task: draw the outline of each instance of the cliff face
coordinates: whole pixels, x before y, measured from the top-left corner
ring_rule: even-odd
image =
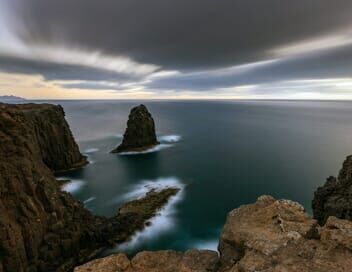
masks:
[[[317,222],[308,216],[301,205],[295,202],[287,200],[276,200],[269,196],[261,196],[254,204],[244,205],[232,211],[228,215],[219,243],[220,257],[216,252],[205,250],[191,250],[184,253],[172,251],[142,252],[130,260],[123,254],[119,254],[96,260],[76,268],[75,272],[99,271],[104,272],[196,272],[252,272],[256,271],[275,272],[306,272],[317,271],[321,272],[340,271],[350,271],[352,263],[352,222],[330,217],[324,227],[320,227]]]
[[[38,111],[38,106],[33,107],[30,103],[26,105],[16,106],[11,107],[11,111],[21,115],[24,119],[23,121],[30,130],[33,144],[35,144],[35,150],[39,152],[44,163],[53,171],[59,171],[82,166],[88,163],[86,157],[81,154],[68,125],[64,118],[65,115],[62,106],[42,105]]]
[[[70,255],[74,256],[78,249],[80,243],[84,243],[87,238],[91,224],[95,219],[83,208],[82,204],[74,200],[69,194],[61,192],[58,184],[51,171],[63,170],[87,163],[85,157],[81,155],[65,121],[62,107],[50,105],[11,105],[0,104],[0,111],[0,250],[0,271],[50,271],[66,260]]]
[[[312,202],[314,217],[322,224],[326,221],[329,216],[334,216],[339,218],[344,219],[352,220],[352,156],[348,156],[344,162],[342,168],[339,173],[338,178],[333,177],[329,177],[326,182],[323,186],[318,188],[314,194],[314,198]]]
[[[140,105],[131,109],[127,124],[127,128],[124,134],[123,141],[117,148],[111,152],[115,153],[130,151],[137,151],[144,150],[159,144],[156,137],[154,120],[151,115],[147,109],[145,105]]]
[[[18,272],[25,271],[68,271],[78,264],[87,261],[101,249],[119,242],[125,241],[135,230],[143,228],[145,222],[176,192],[160,192],[161,201],[156,194],[151,198],[147,196],[144,201],[150,205],[151,209],[147,211],[141,211],[130,206],[133,211],[125,211],[110,219],[94,216],[69,194],[61,191],[58,183],[51,172],[76,167],[86,163],[85,157],[81,155],[65,120],[63,111],[60,106],[48,105],[12,105],[0,104],[0,271]]]

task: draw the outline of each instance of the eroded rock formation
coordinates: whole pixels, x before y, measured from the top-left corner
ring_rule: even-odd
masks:
[[[314,198],[312,202],[313,213],[315,218],[322,224],[327,220],[329,216],[334,216],[338,218],[352,220],[352,156],[348,156],[344,162],[342,168],[339,173],[338,178],[333,177],[329,177],[326,182],[323,186],[318,188],[314,194]]]
[[[68,169],[86,164],[86,158],[82,156],[65,120],[63,109],[59,106],[44,104],[10,105],[0,104],[0,271],[18,272],[27,271],[69,271],[76,265],[89,260],[100,250],[116,243],[126,241],[136,230],[144,227],[145,221],[154,216],[155,210],[160,208],[176,191],[169,189],[160,192],[160,198],[153,194],[140,201],[149,204],[150,210],[134,209],[119,213],[114,217],[109,219],[93,215],[83,207],[82,203],[74,199],[71,195],[60,190],[60,185],[53,176],[53,171]]]
[[[275,272],[314,272],[350,271],[352,263],[352,222],[331,217],[327,220],[326,224],[322,227],[307,215],[301,205],[295,202],[287,200],[276,200],[269,196],[261,196],[254,204],[244,205],[230,212],[220,238],[219,247],[220,256],[214,251],[191,250],[184,253],[170,251],[148,252],[141,252],[130,260],[123,254],[119,254],[96,260],[76,268],[74,272],[86,272],[90,271],[103,272],[188,272],[252,272],[256,271]]]
[[[159,144],[156,137],[154,120],[144,104],[139,106],[132,108],[131,112],[130,112],[126,130],[124,134],[122,143],[115,149],[111,152],[116,153],[130,151],[142,151],[152,147]]]

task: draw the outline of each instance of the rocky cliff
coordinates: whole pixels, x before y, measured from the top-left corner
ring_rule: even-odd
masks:
[[[253,272],[257,271],[274,272],[314,272],[350,271],[352,263],[352,222],[333,217],[329,217],[325,225],[321,228],[316,220],[311,219],[305,212],[302,206],[295,202],[287,200],[276,200],[269,196],[261,196],[255,204],[244,205],[232,211],[228,215],[219,243],[219,253],[206,250],[190,250],[184,253],[172,251],[146,252],[139,253],[130,260],[123,253],[96,260],[76,268],[74,272],[86,272],[90,271],[103,272],[197,272]]]
[[[351,220],[352,218],[352,156],[348,156],[344,162],[342,167],[337,178],[333,177],[329,177],[326,182],[323,186],[318,188],[314,194],[314,198],[312,202],[313,213],[315,218],[322,224],[327,220],[329,216],[334,216],[342,219],[346,219]]]
[[[139,106],[132,108],[131,112],[130,112],[126,130],[124,134],[122,143],[115,149],[111,152],[116,153],[130,151],[141,151],[149,148],[159,144],[156,137],[154,120],[144,104]]]
[[[136,230],[144,227],[145,221],[151,218],[155,213],[176,191],[161,191],[160,196],[153,194],[145,197],[143,201],[149,206],[149,210],[134,209],[129,206],[132,211],[122,211],[112,218],[106,218],[94,216],[84,208],[82,203],[76,200],[69,194],[61,191],[59,184],[53,176],[53,171],[65,170],[86,164],[86,158],[81,155],[64,118],[64,113],[62,107],[46,104],[36,105],[32,104],[20,105],[14,105],[0,104],[0,271],[18,272],[25,271],[69,271],[78,264],[87,261],[100,250],[117,242],[122,242],[129,238]]]

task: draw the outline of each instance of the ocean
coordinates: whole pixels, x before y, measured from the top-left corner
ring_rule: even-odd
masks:
[[[108,252],[124,251],[132,254],[141,250],[159,250],[166,249],[185,250],[190,248],[209,249],[216,250],[219,236],[228,212],[241,205],[254,202],[260,195],[267,194],[300,202],[310,214],[314,190],[323,183],[328,176],[337,174],[345,157],[352,153],[352,102],[292,101],[46,101],[64,106],[67,119],[82,153],[88,156],[90,164],[83,168],[60,174],[59,178],[72,179],[63,189],[70,192],[95,214],[107,216],[113,216],[123,202],[140,197],[150,188],[161,188],[169,186],[177,186],[183,189],[158,215],[145,230],[136,234],[131,241],[114,248]],[[142,103],[146,105],[154,118],[161,146],[145,153],[118,155],[109,152],[121,142],[130,108]]]

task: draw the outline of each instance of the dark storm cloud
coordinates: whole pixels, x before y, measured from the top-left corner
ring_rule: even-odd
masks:
[[[298,79],[302,80],[307,79],[342,78],[349,78],[352,74],[352,45],[333,50],[329,50],[326,52],[283,59],[256,66],[252,68],[238,71],[235,69],[218,69],[192,73],[175,75],[171,77],[157,79],[149,83],[147,86],[153,89],[193,90],[195,91],[209,90],[234,86],[257,84],[263,84],[278,81],[286,81]]]
[[[36,0],[17,0],[18,13],[25,21],[29,31],[21,34],[29,41],[55,41],[61,39],[72,44],[82,45],[94,49],[98,48],[108,53],[129,56],[142,63],[153,63],[167,68],[190,69],[197,67],[221,66],[254,61],[267,58],[267,50],[276,46],[316,36],[348,26],[352,21],[352,0],[300,0],[296,1],[268,0],[253,0],[249,1],[237,0],[155,0],[151,1],[129,0],[64,0],[58,1]]]
[[[304,47],[302,52],[293,52],[276,49],[305,41],[338,36],[351,37],[349,30],[352,25],[352,1],[348,0],[249,0],[155,0],[151,1],[131,0],[63,0],[59,1],[37,0],[4,0],[0,5],[0,13],[5,4],[8,9],[4,27],[0,27],[0,35],[0,42],[11,49],[10,54],[0,46],[0,70],[15,73],[27,73],[40,74],[47,80],[80,80],[85,82],[61,84],[64,88],[101,89],[111,89],[120,90],[124,87],[123,83],[133,82],[154,90],[189,90],[198,91],[252,84],[264,84],[276,81],[301,79],[343,77],[349,77],[352,71],[352,41],[339,40],[324,50],[314,50],[329,43],[325,39],[309,52],[303,52],[310,46]],[[57,55],[57,46],[63,46],[68,50],[79,49],[72,54],[73,62],[66,55],[61,62]],[[43,54],[36,48],[41,58],[36,59],[28,49],[39,44],[51,49]],[[180,72],[164,76],[152,76],[157,72],[175,70]],[[247,63],[264,61],[264,64],[253,65],[246,69],[236,67]],[[110,61],[114,57],[126,57],[128,61]],[[95,58],[93,53],[98,50],[104,55]],[[120,65],[127,68],[122,71],[115,68]],[[84,59],[94,59],[87,64]],[[13,54],[12,47],[17,50]],[[138,73],[132,73],[139,68]]]
[[[114,72],[100,69],[79,66],[77,65],[62,65],[54,64],[49,62],[41,61],[25,60],[17,58],[3,57],[0,56],[0,71],[5,72],[11,73],[28,74],[35,74],[42,75],[44,79],[48,81],[53,80],[75,80],[98,81],[115,81],[124,82],[134,80],[138,80],[138,78],[130,75],[118,74]]]

